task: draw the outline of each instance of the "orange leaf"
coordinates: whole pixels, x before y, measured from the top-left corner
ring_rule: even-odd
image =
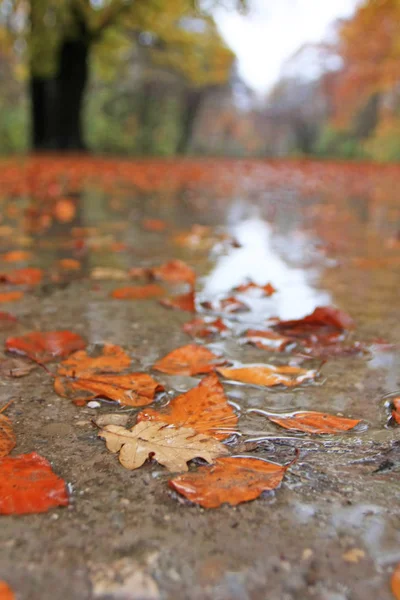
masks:
[[[397,424],[400,424],[400,397],[397,397],[392,400],[392,416],[394,420]]]
[[[54,331],[50,332],[34,332],[18,337],[11,337],[6,340],[5,345],[7,351],[27,356],[33,360],[41,362],[49,362],[57,358],[63,358],[76,351],[86,347],[86,343],[82,337],[69,331]]]
[[[236,428],[238,419],[232,407],[228,404],[223,387],[218,378],[215,374],[210,374],[202,380],[198,386],[187,392],[173,399],[165,410],[159,411],[152,409],[143,410],[138,416],[137,421],[160,421],[180,427],[190,428],[199,433],[203,433],[220,440],[227,439]]]
[[[240,285],[235,287],[233,291],[242,293],[246,292],[250,290],[258,290],[262,292],[264,296],[268,297],[274,294],[276,290],[270,282],[264,285],[260,285],[253,282],[254,281],[249,281],[248,283]]]
[[[15,600],[15,595],[13,591],[8,584],[4,581],[0,581],[0,600]]]
[[[29,267],[30,268],[17,269],[13,271],[8,273],[4,273],[0,274],[0,281],[5,282],[16,285],[36,285],[40,283],[42,279],[42,270],[37,268]]]
[[[216,312],[235,313],[240,312],[244,312],[249,311],[249,307],[243,302],[239,300],[236,297],[233,296],[221,299],[216,302],[205,301],[200,304],[204,309],[209,310]]]
[[[115,401],[123,405],[138,407],[147,405],[152,403],[156,393],[164,390],[164,387],[156,381],[149,375],[145,373],[132,373],[123,375],[113,374],[94,374],[89,377],[74,378],[62,377],[56,377],[54,387],[56,393],[63,397],[72,399],[76,405],[83,405],[95,398],[102,398]]]
[[[142,222],[142,227],[145,231],[156,232],[164,232],[167,226],[165,222],[160,219],[144,219]]]
[[[11,302],[19,300],[23,297],[24,293],[21,291],[8,291],[10,292],[6,292],[0,293],[0,303],[4,303]]]
[[[28,251],[20,250],[16,250],[5,253],[1,256],[1,260],[5,262],[13,263],[16,262],[23,262],[28,261],[32,257],[32,253]]]
[[[58,261],[58,266],[64,270],[73,271],[79,270],[81,267],[81,263],[77,260],[69,258],[65,258]]]
[[[391,589],[394,596],[396,600],[400,600],[400,563],[395,569],[392,575],[391,582]]]
[[[173,297],[160,300],[160,302],[164,307],[169,308],[182,310],[190,312],[196,312],[195,301],[195,296],[194,291],[190,291],[189,293]]]
[[[72,221],[75,217],[76,209],[75,203],[71,200],[67,198],[60,198],[56,203],[54,207],[54,215],[56,219],[60,222],[64,223],[68,223]]]
[[[302,331],[306,325],[306,331],[308,331],[312,328],[319,328],[327,326],[341,331],[354,328],[354,322],[351,317],[341,310],[329,306],[325,307],[317,307],[313,313],[301,319],[286,321],[280,321],[272,327],[285,331],[288,330],[298,330]]]
[[[155,297],[163,295],[164,291],[162,287],[156,284],[148,284],[141,286],[128,286],[120,288],[115,289],[111,294],[112,297],[116,299],[146,299]]]
[[[171,375],[185,375],[192,376],[198,374],[209,373],[215,370],[216,366],[226,362],[206,348],[195,344],[190,344],[174,350],[158,361],[152,368],[156,370]]]
[[[204,338],[211,337],[217,334],[221,334],[222,335],[229,331],[228,327],[225,324],[221,318],[213,320],[212,319],[208,320],[200,318],[198,318],[184,324],[182,328],[183,331],[193,337],[197,337]]]
[[[100,355],[93,357],[89,356],[86,351],[82,350],[74,353],[66,360],[59,365],[58,371],[58,375],[77,378],[82,377],[91,377],[92,375],[110,373],[120,373],[131,365],[131,359],[120,346],[109,344],[105,344]]]
[[[322,434],[330,434],[339,433],[353,429],[356,425],[360,423],[360,420],[346,418],[319,412],[308,411],[289,414],[275,415],[265,415],[271,421],[286,429],[293,430],[309,433]],[[256,408],[251,412],[258,412]],[[264,414],[261,410],[260,414]]]
[[[318,373],[314,370],[305,370],[297,367],[266,365],[255,365],[239,368],[218,368],[217,372],[227,379],[244,383],[261,386],[270,387],[277,385],[283,385],[288,387],[292,387],[300,384],[306,381],[313,381]]]
[[[293,340],[291,338],[284,336],[272,331],[252,330],[247,330],[244,335],[245,335],[245,343],[253,345],[261,349],[264,349],[272,351],[283,351],[288,345],[293,343]]]
[[[17,322],[17,318],[13,315],[7,312],[0,311],[0,327],[3,329],[7,327],[16,323]]]
[[[229,457],[216,459],[215,465],[208,467],[200,467],[196,472],[180,475],[169,481],[169,486],[184,496],[189,500],[205,508],[216,508],[225,503],[233,505],[256,499],[264,491],[275,489],[282,482],[285,472],[292,463],[282,466],[254,458]]]
[[[196,279],[196,275],[192,268],[182,261],[180,260],[172,260],[158,267],[152,267],[151,272],[154,278],[173,283],[187,283],[193,286]]]
[[[16,437],[10,419],[4,415],[0,413],[0,458],[7,456],[16,445]]]
[[[43,457],[34,452],[31,453],[0,459],[0,514],[24,514],[45,512],[56,506],[67,506],[69,502],[65,482],[54,473],[49,462]]]

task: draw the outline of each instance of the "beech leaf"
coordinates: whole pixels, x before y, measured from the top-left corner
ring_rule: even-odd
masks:
[[[210,463],[217,457],[228,453],[226,447],[213,438],[200,434],[189,428],[180,428],[162,423],[140,422],[129,430],[116,425],[109,425],[99,432],[99,436],[105,439],[107,447],[113,453],[119,453],[119,461],[126,468],[131,470],[139,468],[149,458],[153,458],[169,470],[175,472],[188,471],[187,462],[195,458],[201,458]]]

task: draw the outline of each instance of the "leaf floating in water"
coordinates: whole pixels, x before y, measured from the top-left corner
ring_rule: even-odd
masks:
[[[86,347],[86,341],[79,335],[69,331],[52,331],[50,332],[34,332],[18,337],[11,337],[6,340],[5,345],[7,351],[27,356],[33,360],[40,362],[49,362],[55,359],[65,357],[74,352]]]
[[[112,298],[123,300],[142,299],[146,299],[158,297],[164,295],[164,291],[162,287],[156,284],[148,284],[141,286],[127,286],[122,288],[118,288],[114,290],[111,294]]]
[[[351,430],[361,422],[359,420],[341,417],[325,413],[310,411],[300,411],[295,413],[278,415],[272,415],[256,409],[252,409],[248,412],[253,412],[265,415],[271,421],[286,429],[293,431],[298,431],[315,434],[336,434]]]
[[[139,468],[148,458],[153,458],[169,470],[175,472],[188,471],[187,462],[195,458],[202,458],[210,463],[218,456],[224,455],[228,452],[225,446],[213,438],[197,433],[192,429],[186,428],[179,428],[161,423],[140,422],[130,430],[114,425],[109,425],[99,432],[98,436],[104,438],[110,452],[119,453],[119,461],[126,468],[131,470]]]
[[[395,423],[399,424],[400,426],[400,396],[398,397],[393,398],[392,403],[392,417]]]
[[[225,363],[226,361],[222,359],[203,346],[194,344],[190,344],[174,350],[158,361],[152,368],[156,370],[171,375],[185,375],[192,376],[198,374],[203,374],[213,372],[217,366]]]
[[[193,337],[206,338],[212,337],[216,335],[220,335],[222,336],[228,332],[229,328],[225,324],[221,318],[215,319],[206,319],[198,318],[186,323],[182,326],[182,330],[189,335]]]
[[[178,476],[169,481],[169,486],[192,502],[206,508],[216,508],[225,503],[233,506],[248,501],[253,500],[260,496],[262,492],[275,489],[280,485],[286,471],[293,463],[283,466],[254,458],[229,457],[217,459],[212,467],[200,467],[197,471]]]
[[[66,360],[59,364],[58,375],[78,378],[79,377],[89,377],[96,374],[115,373],[120,373],[129,367],[131,363],[131,359],[120,346],[111,344],[104,344],[100,354],[93,357],[88,355],[86,351],[82,350],[74,353]]]
[[[266,365],[253,365],[240,368],[218,368],[217,372],[227,379],[233,381],[266,387],[272,387],[278,385],[283,385],[287,387],[293,387],[301,384],[305,382],[314,382],[318,374],[317,370],[306,370],[298,367]]]
[[[23,291],[19,291],[15,290],[15,291],[4,292],[0,293],[0,303],[5,303],[17,301],[21,299],[24,295]]]
[[[400,563],[395,569],[392,575],[391,582],[391,589],[394,596],[395,600],[400,600]]]
[[[164,307],[174,309],[181,310],[189,312],[196,312],[195,299],[195,294],[193,290],[185,294],[173,297],[160,300],[160,302]]]
[[[31,286],[39,284],[42,280],[43,273],[41,269],[31,267],[27,267],[29,268],[17,269],[8,273],[0,273],[0,281],[16,285],[29,285]]]
[[[253,330],[247,330],[244,335],[244,343],[250,344],[262,349],[280,352],[285,350],[289,345],[293,344],[293,340],[290,338],[277,333],[273,331]]]
[[[144,219],[141,224],[142,228],[146,231],[153,232],[162,232],[166,230],[167,226],[166,222],[159,219]]]
[[[240,285],[234,288],[233,291],[239,293],[244,293],[250,291],[256,290],[262,293],[263,296],[268,297],[276,293],[276,290],[272,284],[268,283],[264,285],[260,285],[253,282],[254,281],[249,281],[248,283]]]
[[[202,433],[220,440],[227,438],[236,430],[238,419],[232,407],[228,404],[223,387],[218,378],[215,374],[210,374],[202,380],[198,386],[172,400],[166,409],[159,411],[148,409],[138,414],[138,422],[145,421],[162,422],[181,427],[192,428],[198,433]]]
[[[274,328],[285,331],[290,330],[294,331],[297,330],[300,334],[304,332],[309,334],[312,329],[318,329],[327,326],[341,331],[355,328],[354,327],[354,322],[352,318],[343,311],[335,308],[326,306],[327,307],[317,307],[313,313],[301,319],[284,321],[280,321],[273,326]]]

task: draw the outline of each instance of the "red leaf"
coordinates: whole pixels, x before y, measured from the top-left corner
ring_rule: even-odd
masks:
[[[82,337],[69,331],[55,331],[51,332],[34,332],[18,337],[11,337],[6,340],[5,345],[7,351],[27,356],[33,360],[40,362],[49,362],[57,358],[67,357],[71,353],[86,347],[86,342]]]
[[[391,590],[394,596],[395,600],[400,600],[400,564],[398,564],[394,570],[391,579]]]
[[[223,364],[227,362],[220,358],[205,347],[194,344],[190,344],[174,350],[157,362],[152,368],[166,374],[175,375],[185,375],[192,376],[197,374],[210,373],[219,365]]]
[[[0,581],[0,600],[15,600],[15,595],[13,591],[8,584],[4,581]]]
[[[56,506],[67,506],[69,502],[65,482],[54,473],[49,462],[43,457],[34,452],[33,453],[0,459],[0,514],[24,514],[45,512]]]
[[[142,227],[145,231],[154,232],[162,232],[166,230],[167,226],[167,224],[163,221],[159,219],[146,219],[142,221]]]
[[[293,367],[285,365],[281,366],[267,365],[250,365],[240,368],[218,368],[216,371],[228,380],[260,386],[271,387],[278,385],[282,385],[289,387],[300,385],[301,383],[315,380],[317,373],[315,370],[307,370],[297,367]]]
[[[7,456],[16,445],[16,437],[10,419],[4,415],[0,413],[0,458]]]
[[[8,273],[4,273],[0,274],[0,281],[16,285],[36,285],[40,283],[42,279],[42,270],[37,268],[30,267],[28,268],[18,269]]]

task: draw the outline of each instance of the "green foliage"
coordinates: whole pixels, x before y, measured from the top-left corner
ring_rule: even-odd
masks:
[[[365,157],[365,153],[359,141],[353,137],[349,131],[335,129],[327,125],[323,130],[319,139],[315,147],[315,154],[319,156],[329,158],[336,157],[346,159],[360,158]]]

